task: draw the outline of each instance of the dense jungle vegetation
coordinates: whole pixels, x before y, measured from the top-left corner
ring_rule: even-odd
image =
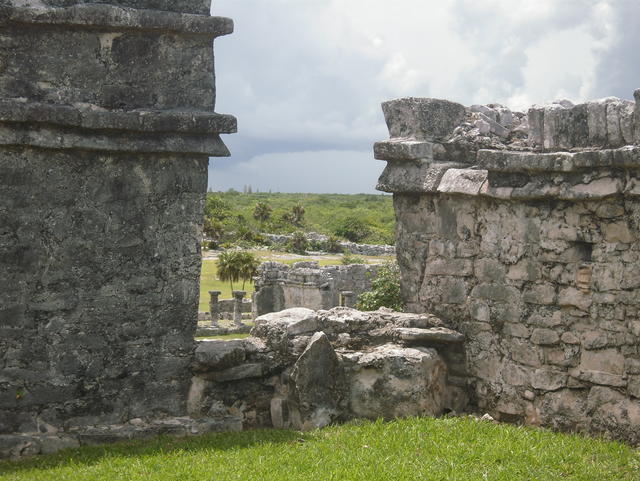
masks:
[[[223,192],[208,192],[205,208],[205,235],[213,241],[211,247],[228,246],[255,247],[268,244],[260,233],[289,234],[299,231],[306,232],[315,232],[354,242],[374,244],[393,244],[395,221],[391,195],[361,194],[303,194],[239,192],[234,190]]]

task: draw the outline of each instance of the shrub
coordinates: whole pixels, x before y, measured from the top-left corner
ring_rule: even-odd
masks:
[[[302,225],[303,220],[305,212],[305,207],[298,203],[291,208],[291,220],[294,225],[298,226]]]
[[[369,224],[357,217],[353,216],[348,216],[338,221],[334,230],[335,235],[342,237],[352,242],[360,242],[372,233]]]
[[[310,241],[309,242],[309,250],[314,251],[319,251],[323,250],[324,244],[325,243],[316,240],[312,240]]]
[[[287,251],[296,253],[301,254],[305,254],[309,246],[308,241],[305,234],[301,231],[295,231],[292,235],[287,245]]]
[[[366,260],[362,257],[357,255],[352,254],[351,252],[348,252],[343,255],[341,262],[343,265],[360,264],[366,264]]]
[[[342,252],[343,250],[338,237],[334,235],[329,235],[331,236],[328,236],[325,242],[324,248],[327,252],[336,253]]]
[[[400,287],[400,273],[398,265],[394,262],[384,264],[380,267],[371,282],[371,290],[363,293],[359,296],[356,306],[358,310],[369,311],[376,310],[383,306],[398,311],[403,311],[403,304]]]

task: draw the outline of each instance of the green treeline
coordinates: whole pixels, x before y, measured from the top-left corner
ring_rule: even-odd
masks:
[[[232,190],[225,192],[208,192],[205,208],[205,235],[219,245],[237,245],[245,247],[263,244],[264,240],[259,233],[290,234],[298,231],[315,232],[355,242],[374,244],[393,244],[395,220],[391,195],[371,194],[298,194],[276,193],[243,193]]]

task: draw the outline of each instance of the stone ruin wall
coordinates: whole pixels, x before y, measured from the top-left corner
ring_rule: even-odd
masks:
[[[336,307],[329,310],[313,310],[305,308],[293,308],[257,317],[249,338],[234,340],[206,340],[198,342],[194,366],[194,376],[189,394],[188,408],[191,416],[215,418],[219,416],[233,417],[245,428],[264,427],[310,429],[356,418],[370,419],[428,415],[435,416],[448,412],[462,412],[469,402],[463,379],[456,375],[465,369],[461,344],[464,338],[460,333],[443,327],[440,319],[430,314],[398,313],[385,308],[372,312],[362,312],[346,307]]]
[[[60,429],[89,424],[120,423],[132,418],[185,415],[196,324],[203,206],[206,191],[208,157],[229,155],[218,134],[237,130],[234,117],[215,114],[212,38],[233,32],[232,20],[209,16],[208,0],[157,1],[111,0],[107,2],[60,0],[4,0],[0,2],[0,359],[0,436],[17,432],[56,434]],[[39,447],[32,442],[24,452],[38,452]]]
[[[338,306],[354,307],[357,300],[357,296],[371,288],[371,280],[377,270],[378,266],[361,264],[320,266],[317,262],[308,262],[304,261],[295,263],[291,266],[276,262],[265,262],[260,265],[255,281],[255,291],[252,297],[252,315],[254,319],[262,315],[291,308],[302,307],[317,310],[326,310]]]
[[[391,139],[374,145],[375,158],[388,161],[377,188],[394,194],[398,259],[402,275],[402,290],[410,312],[431,312],[442,318],[447,326],[465,333],[465,351],[472,403],[499,419],[563,429],[601,432],[637,443],[640,439],[640,242],[640,108],[634,102],[612,98],[576,105],[565,101],[517,113],[498,105],[464,107],[444,100],[407,98],[382,104]],[[634,96],[640,103],[640,90]]]

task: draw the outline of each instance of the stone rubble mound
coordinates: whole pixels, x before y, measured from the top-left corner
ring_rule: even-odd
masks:
[[[268,426],[283,428],[309,429],[354,418],[391,418],[403,416],[440,415],[446,411],[461,410],[466,402],[463,392],[450,384],[451,356],[464,340],[462,334],[443,327],[439,318],[429,314],[405,314],[386,309],[370,312],[361,312],[347,307],[337,307],[326,311],[294,308],[257,317],[250,338],[226,341],[221,340],[201,341],[196,350],[193,381],[189,401],[191,416],[243,415],[245,427]]]

